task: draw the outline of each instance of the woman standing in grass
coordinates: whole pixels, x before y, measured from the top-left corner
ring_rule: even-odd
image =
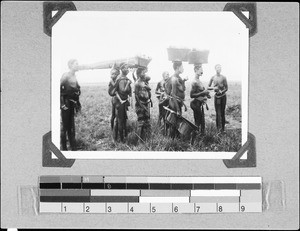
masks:
[[[214,102],[216,114],[216,125],[218,130],[222,130],[224,133],[225,129],[225,117],[226,99],[227,101],[226,93],[228,89],[228,86],[226,77],[220,74],[222,69],[220,64],[215,65],[216,74],[210,80],[208,87],[208,90],[214,90],[215,92]],[[213,84],[213,87],[210,86]]]
[[[207,98],[211,98],[208,90],[206,90],[199,78],[203,73],[202,64],[195,64],[194,69],[195,75],[195,79],[193,80],[191,89],[190,96],[193,100],[191,101],[190,105],[194,113],[194,117],[195,123],[199,130],[201,129],[201,134],[205,134],[205,125],[204,104],[206,104]]]

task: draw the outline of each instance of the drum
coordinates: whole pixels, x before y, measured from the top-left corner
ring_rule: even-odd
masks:
[[[175,125],[177,120],[177,115],[175,113],[171,112],[169,112],[169,113],[166,120],[167,122],[173,125]]]
[[[181,122],[179,124],[178,131],[184,136],[188,136],[194,131],[198,128],[193,124],[187,120],[183,118]]]

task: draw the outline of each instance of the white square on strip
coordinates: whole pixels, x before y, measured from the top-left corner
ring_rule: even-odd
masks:
[[[62,203],[62,213],[82,213],[84,212],[84,208],[83,210],[84,203]]]
[[[104,203],[84,203],[84,213],[105,213],[106,208],[106,204]]]
[[[128,213],[150,213],[150,203],[128,203]]]
[[[172,213],[172,203],[151,203],[151,213]]]
[[[61,207],[62,209],[61,203],[51,202],[47,203],[49,202],[40,202],[40,208],[39,212],[42,213],[60,213],[61,211]]]
[[[107,203],[106,206],[106,213],[128,213],[128,203]]]
[[[217,211],[217,204],[215,203],[195,203],[195,213],[216,213]]]

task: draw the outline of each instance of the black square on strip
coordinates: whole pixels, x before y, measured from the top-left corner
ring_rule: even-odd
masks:
[[[105,184],[103,183],[82,183],[82,189],[104,189]]]
[[[213,184],[204,184],[200,183],[198,184],[194,184],[193,186],[195,190],[198,189],[215,189],[215,185]]]
[[[61,189],[61,187],[60,183],[40,183],[40,189]]]
[[[171,189],[171,184],[165,183],[150,183],[150,189],[164,190],[165,189]]]
[[[105,183],[105,189],[126,189],[126,183]]]
[[[172,190],[186,190],[184,189],[188,190],[192,190],[193,188],[193,184],[183,184],[177,183],[179,184],[172,184],[171,187]]]
[[[62,183],[62,189],[81,189],[81,183]]]
[[[127,189],[137,189],[142,190],[142,189],[146,190],[144,189],[149,189],[149,187],[148,183],[127,183]]]
[[[226,184],[219,183],[221,184],[215,184],[215,189],[220,189],[218,190],[225,189],[236,189],[236,184],[230,184],[224,183]]]
[[[90,197],[88,196],[40,196],[40,202],[90,202]]]

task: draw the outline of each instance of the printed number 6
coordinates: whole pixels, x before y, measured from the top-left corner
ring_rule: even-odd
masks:
[[[178,206],[175,206],[174,208],[174,212],[177,213],[178,213]]]

